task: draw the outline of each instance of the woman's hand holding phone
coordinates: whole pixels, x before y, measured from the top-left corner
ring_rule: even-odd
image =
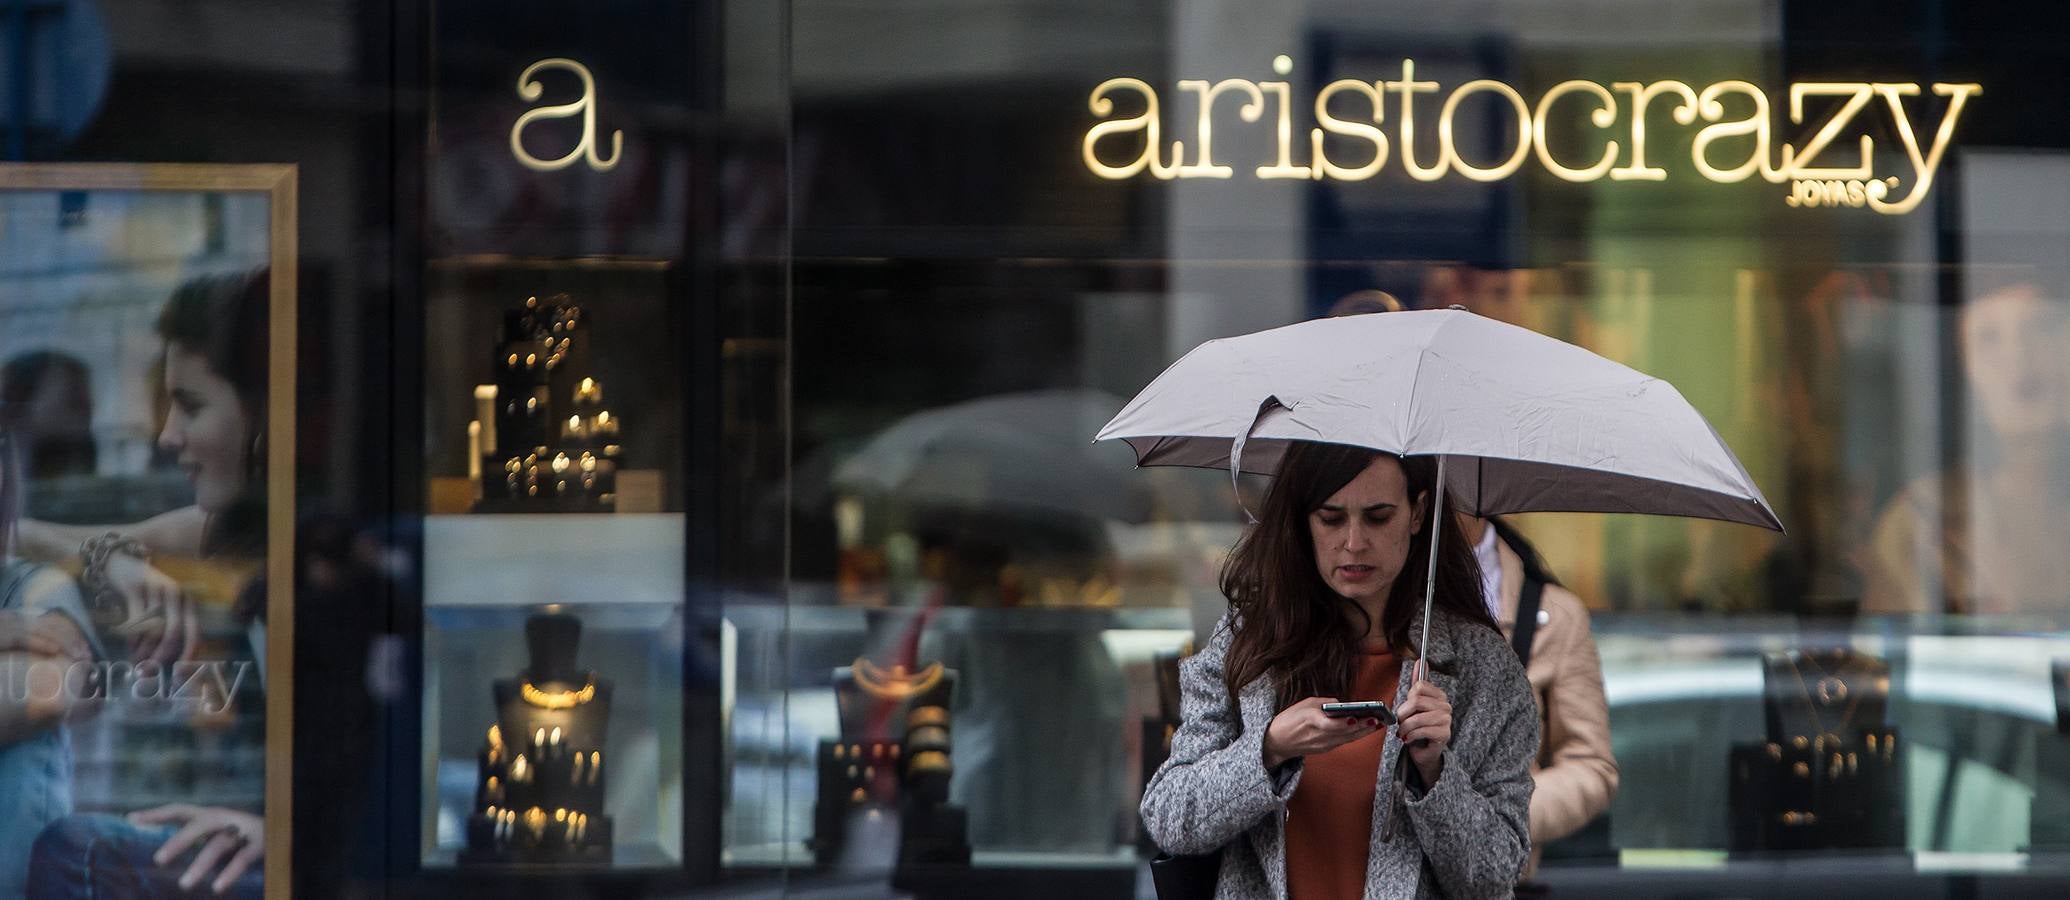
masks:
[[[1328,751],[1351,741],[1371,735],[1382,727],[1381,721],[1375,717],[1352,718],[1337,718],[1324,714],[1322,704],[1337,702],[1336,698],[1311,697],[1298,702],[1277,714],[1269,724],[1263,744],[1264,763],[1269,770],[1293,759]]]

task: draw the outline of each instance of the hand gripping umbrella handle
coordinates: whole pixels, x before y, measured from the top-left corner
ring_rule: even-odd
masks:
[[[1430,632],[1438,555],[1442,532],[1441,525],[1443,512],[1446,480],[1446,455],[1439,454],[1431,520],[1432,531],[1425,589],[1421,638],[1417,646],[1417,662],[1413,680],[1421,682],[1427,675],[1427,651]]]

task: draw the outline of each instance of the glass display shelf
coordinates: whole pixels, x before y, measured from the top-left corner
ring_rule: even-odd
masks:
[[[425,519],[425,602],[428,607],[465,606],[533,606],[551,603],[680,606],[684,596],[684,517],[680,514],[555,514],[433,515]]]

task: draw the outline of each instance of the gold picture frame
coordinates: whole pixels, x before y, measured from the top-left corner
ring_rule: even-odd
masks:
[[[263,781],[264,842],[263,889],[268,900],[290,897],[292,883],[290,829],[292,813],[293,705],[295,430],[297,303],[297,165],[285,164],[84,163],[0,163],[0,192],[45,192],[90,197],[100,193],[176,192],[264,196],[266,218],[265,263],[269,270],[265,452],[266,542],[263,565],[266,584],[263,661],[265,758]]]

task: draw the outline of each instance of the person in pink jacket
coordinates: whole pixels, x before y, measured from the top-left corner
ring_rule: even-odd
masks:
[[[1531,770],[1535,786],[1529,813],[1533,870],[1544,845],[1576,833],[1608,810],[1619,786],[1619,770],[1613,754],[1601,666],[1585,604],[1551,576],[1533,547],[1514,528],[1499,520],[1459,515],[1461,529],[1475,548],[1491,613],[1515,648],[1520,630],[1527,632],[1529,654],[1519,649],[1540,712],[1542,741]],[[1520,606],[1536,607],[1527,628],[1520,629]],[[1535,602],[1525,595],[1535,586]]]

